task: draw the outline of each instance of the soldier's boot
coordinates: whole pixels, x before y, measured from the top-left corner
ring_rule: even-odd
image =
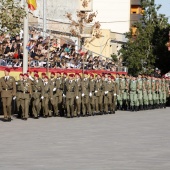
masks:
[[[134,110],[134,106],[131,106],[131,110],[133,113]]]
[[[139,111],[139,106],[135,106],[135,111]]]
[[[128,104],[127,102],[127,106],[126,110],[129,111],[130,109]]]
[[[148,110],[148,105],[145,105],[145,110]]]
[[[164,109],[166,109],[166,103],[164,103],[163,106]]]
[[[115,107],[115,111],[117,111],[117,106],[118,108],[117,104]]]
[[[143,105],[140,105],[140,110],[143,110]]]

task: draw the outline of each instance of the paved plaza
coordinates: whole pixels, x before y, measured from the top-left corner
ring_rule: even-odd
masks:
[[[170,170],[170,108],[166,109],[136,112],[127,112],[119,111],[114,115],[107,115],[90,117],[69,119],[61,118],[52,118],[35,120],[30,118],[27,122],[13,118],[12,122],[4,122],[0,121],[0,170]]]

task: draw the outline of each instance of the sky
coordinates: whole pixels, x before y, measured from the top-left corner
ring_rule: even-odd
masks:
[[[170,22],[170,0],[155,0],[156,5],[157,4],[161,4],[162,6],[160,10],[159,9],[159,13],[164,14],[168,17],[169,15],[169,24]]]

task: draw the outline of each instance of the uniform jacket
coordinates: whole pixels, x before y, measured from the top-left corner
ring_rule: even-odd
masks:
[[[82,95],[83,93],[88,96],[89,94],[89,79],[85,79],[87,80],[83,79],[81,84],[82,88]]]
[[[76,94],[75,95],[76,89],[75,90],[76,85],[75,87],[75,81],[73,80],[71,81],[66,81],[65,86],[64,93],[66,94],[66,98],[74,98]]]
[[[32,83],[30,79],[26,80],[21,81],[20,85],[21,93],[21,99],[29,99],[31,94],[32,94],[32,87],[31,83]]]
[[[7,97],[16,96],[16,83],[14,77],[10,76],[9,77],[7,81],[6,82],[5,77],[2,77],[0,80],[0,87],[1,97]]]
[[[43,86],[44,92],[44,97],[47,98],[51,98],[52,96],[52,92],[50,87],[51,87],[50,83],[48,81],[47,85],[44,81],[44,88]]]
[[[100,96],[103,95],[103,84],[102,80],[97,80],[96,83],[96,89],[97,93],[95,93],[98,98]]]
[[[38,83],[37,80],[34,80],[32,84],[33,98],[36,99],[42,97],[40,96],[44,96],[44,86],[41,80],[38,80]]]

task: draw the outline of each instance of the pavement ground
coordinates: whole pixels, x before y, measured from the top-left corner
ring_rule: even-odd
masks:
[[[117,111],[115,115],[108,115],[80,118],[69,119],[63,118],[51,118],[35,120],[30,118],[28,121],[24,121],[14,118],[12,122],[4,122],[0,121],[0,170],[170,170],[170,108],[166,109],[161,109],[148,111],[130,112]]]

